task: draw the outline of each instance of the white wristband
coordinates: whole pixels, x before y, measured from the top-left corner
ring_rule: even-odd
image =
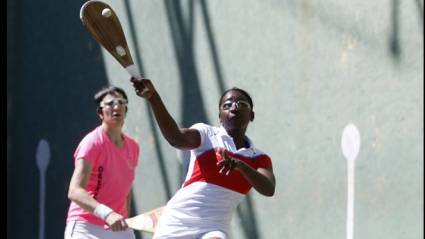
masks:
[[[105,220],[108,215],[112,212],[114,211],[110,208],[103,204],[99,204],[94,210],[94,215],[102,219],[103,220]]]

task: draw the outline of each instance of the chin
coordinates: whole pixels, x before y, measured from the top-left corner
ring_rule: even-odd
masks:
[[[232,124],[223,124],[223,127],[227,130],[225,131],[230,131],[242,128],[238,125]]]
[[[113,127],[119,127],[124,125],[124,121],[120,120],[116,120],[112,121],[107,123],[107,124]]]

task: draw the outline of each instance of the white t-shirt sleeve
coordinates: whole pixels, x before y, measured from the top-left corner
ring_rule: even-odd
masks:
[[[189,128],[193,129],[197,129],[200,134],[201,138],[201,144],[199,145],[203,145],[205,141],[205,140],[211,132],[211,126],[208,125],[204,123],[196,123]]]
[[[196,129],[200,133],[201,141],[200,146],[192,151],[195,153],[201,153],[212,148],[213,148],[212,142],[211,141],[214,137],[214,127],[204,123],[198,123],[191,126],[192,129]]]

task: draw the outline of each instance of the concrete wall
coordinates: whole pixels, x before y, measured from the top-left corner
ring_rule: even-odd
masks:
[[[362,142],[355,170],[355,195],[354,238],[418,239],[423,237],[423,29],[423,0],[359,1],[334,0],[320,1],[147,1],[109,0],[110,4],[120,17],[133,57],[146,77],[152,79],[171,113],[179,124],[186,127],[196,122],[218,123],[217,101],[223,90],[236,85],[247,90],[253,97],[256,117],[247,132],[257,145],[272,157],[277,181],[276,196],[267,199],[253,190],[239,208],[232,223],[232,238],[345,238],[347,195],[347,163],[342,154],[340,144],[342,129],[350,122],[356,124],[360,131]],[[123,87],[130,96],[129,113],[124,130],[139,140],[142,151],[134,189],[134,214],[165,204],[180,186],[182,169],[177,152],[162,137],[145,102],[134,94],[127,74],[115,60],[92,39],[81,24],[77,14],[84,1],[16,1],[8,0],[8,72],[7,76],[8,118],[7,170],[8,202],[8,238],[34,238],[39,235],[40,222],[21,228],[30,221],[39,221],[40,172],[37,168],[35,153],[40,138],[49,141],[51,154],[46,176],[46,191],[45,238],[62,238],[68,201],[66,193],[72,170],[72,154],[80,139],[98,123],[91,97],[98,88],[109,83]],[[138,238],[151,238],[150,234],[138,234]]]

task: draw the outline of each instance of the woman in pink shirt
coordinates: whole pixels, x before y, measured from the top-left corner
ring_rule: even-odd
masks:
[[[134,178],[135,169],[138,163],[139,147],[136,141],[123,133],[122,129],[126,115],[128,99],[126,93],[121,88],[110,86],[99,91],[94,98],[97,105],[97,113],[102,123],[84,137],[74,153],[75,167],[69,186],[68,197],[71,201],[68,213],[64,239],[76,238],[131,239],[135,238],[133,231],[129,229],[124,219],[128,217],[131,197],[131,189]]]

